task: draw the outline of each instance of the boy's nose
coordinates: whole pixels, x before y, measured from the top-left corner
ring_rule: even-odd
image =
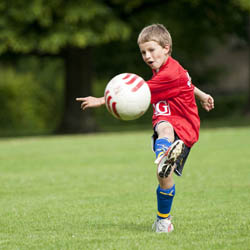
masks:
[[[150,52],[146,52],[146,56],[145,54],[146,59],[150,59],[151,56]]]

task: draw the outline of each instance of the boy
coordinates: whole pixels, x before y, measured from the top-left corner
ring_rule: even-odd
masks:
[[[138,36],[138,43],[143,60],[153,70],[153,77],[147,82],[151,92],[151,102],[153,106],[153,113],[152,122],[154,131],[153,138],[153,147],[156,157],[155,163],[157,164],[157,176],[159,184],[156,192],[158,209],[156,220],[153,225],[153,230],[158,233],[170,233],[174,228],[171,221],[170,212],[175,192],[175,186],[173,176],[173,171],[180,177],[182,174],[183,168],[191,147],[198,140],[199,134],[200,121],[194,95],[200,100],[202,107],[208,111],[214,108],[214,102],[211,96],[194,87],[188,74],[177,61],[171,57],[172,45],[172,40],[169,32],[162,24],[154,24],[144,28]],[[105,104],[104,96],[100,98],[89,97],[75,99],[81,102],[81,108],[84,109],[92,107],[98,107]]]

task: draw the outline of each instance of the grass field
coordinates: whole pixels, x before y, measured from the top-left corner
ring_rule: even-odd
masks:
[[[156,201],[155,192],[157,184],[153,162],[154,157],[150,147],[151,131],[93,134],[95,135],[61,136],[3,139],[0,141],[0,249],[33,249],[153,249],[172,249],[176,250],[195,249],[234,249],[241,250],[250,249],[250,127],[246,128],[202,129],[199,142],[194,146],[185,166],[183,178],[176,178],[176,195],[172,211],[175,231],[169,235],[152,233],[151,228],[156,212]]]

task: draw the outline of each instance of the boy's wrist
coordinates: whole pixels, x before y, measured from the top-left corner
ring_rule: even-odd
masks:
[[[100,99],[100,105],[105,105],[105,99],[106,98],[102,97]]]
[[[202,100],[201,101],[207,98],[207,94],[203,92],[200,93],[198,98],[200,99],[198,100]]]
[[[201,101],[205,99],[206,99],[207,95],[207,94],[196,87],[195,88],[194,93],[197,98]]]

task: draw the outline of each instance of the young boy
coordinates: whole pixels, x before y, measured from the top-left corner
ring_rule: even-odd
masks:
[[[172,204],[175,193],[175,186],[173,176],[173,171],[180,177],[182,174],[183,168],[191,148],[198,139],[199,135],[200,121],[194,95],[200,100],[202,107],[208,111],[214,108],[214,101],[212,97],[195,87],[192,83],[187,71],[175,60],[171,57],[172,47],[172,40],[169,32],[162,24],[154,24],[144,28],[138,36],[138,43],[143,60],[153,70],[153,77],[147,82],[151,92],[151,102],[153,106],[153,113],[152,122],[154,131],[153,138],[153,147],[156,157],[155,163],[157,164],[157,176],[159,184],[156,191],[158,210],[156,220],[153,225],[153,230],[158,233],[170,233],[174,228],[171,220],[170,213]],[[91,97],[79,98],[75,99],[81,102],[81,108],[84,109],[92,107],[98,107],[105,104],[104,97],[99,98]]]

